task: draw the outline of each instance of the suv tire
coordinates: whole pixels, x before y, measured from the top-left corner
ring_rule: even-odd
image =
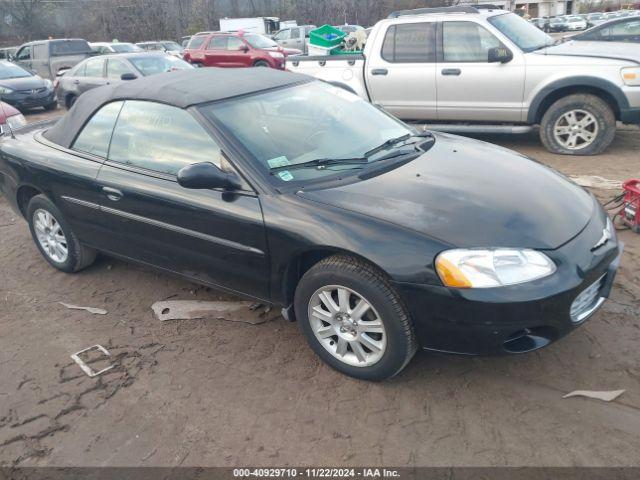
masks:
[[[407,309],[383,273],[370,264],[355,258],[343,255],[335,255],[320,261],[304,274],[296,289],[294,301],[295,314],[310,346],[320,358],[335,369],[347,375],[364,380],[378,381],[393,377],[405,367],[417,350],[417,344]]]
[[[96,251],[82,245],[59,209],[45,195],[36,195],[30,201],[27,208],[27,219],[33,240],[43,256],[52,266],[61,271],[69,273],[76,272],[92,264],[96,257]]]
[[[613,141],[616,131],[616,119],[612,108],[606,101],[594,95],[588,94],[573,94],[559,99],[550,106],[543,116],[540,126],[540,138],[546,149],[553,153],[569,155],[596,155],[602,153]]]

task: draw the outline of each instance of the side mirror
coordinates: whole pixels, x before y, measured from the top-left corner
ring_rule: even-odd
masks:
[[[129,72],[127,73],[123,73],[120,78],[124,81],[134,80],[138,77],[134,74]]]
[[[495,47],[488,50],[488,63],[507,63],[513,60],[513,53],[507,48],[503,46],[499,47]]]
[[[247,53],[249,51],[249,47],[247,45],[243,45],[238,49],[241,51],[245,53]]]
[[[240,188],[240,184],[235,175],[224,172],[212,163],[208,162],[202,162],[184,167],[178,172],[177,179],[179,185],[185,188],[192,189],[205,189],[222,188],[226,190],[234,190]]]

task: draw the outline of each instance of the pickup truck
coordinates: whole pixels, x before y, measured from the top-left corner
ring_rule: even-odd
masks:
[[[303,25],[301,26],[291,27],[282,29],[272,36],[273,40],[275,41],[284,48],[292,48],[300,50],[307,54],[307,41],[309,37],[309,32],[317,28],[315,25]]]
[[[629,124],[640,124],[640,53],[637,46],[622,43],[600,42],[568,42],[556,45],[551,37],[513,13],[484,7],[458,6],[395,12],[375,25],[369,37],[363,54],[297,57],[288,59],[287,70],[310,75],[352,92],[406,121],[428,124],[430,129],[462,133],[526,133],[539,124],[541,142],[550,152],[573,155],[592,155],[602,153],[614,139],[617,121]]]
[[[33,41],[20,46],[16,53],[14,61],[21,66],[29,70],[46,79],[55,80],[58,74],[68,70],[86,58],[97,54],[92,49],[86,40],[80,39],[54,39],[50,40]]]

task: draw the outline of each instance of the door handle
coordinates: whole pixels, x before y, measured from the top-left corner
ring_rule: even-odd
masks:
[[[450,68],[448,69],[444,69],[441,71],[442,75],[447,76],[459,76],[461,73],[461,69],[455,68]]]
[[[386,75],[388,74],[388,70],[386,69],[373,69],[371,72],[372,75]]]
[[[118,201],[123,197],[123,193],[119,190],[114,188],[106,187],[102,187],[102,191],[110,201]]]

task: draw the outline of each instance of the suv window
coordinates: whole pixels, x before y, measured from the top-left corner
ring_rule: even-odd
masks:
[[[292,32],[288,29],[287,29],[279,32],[274,38],[276,40],[286,40],[290,39],[290,32]]]
[[[443,23],[443,44],[444,62],[488,62],[488,51],[493,48],[503,46],[499,40],[480,25],[472,22],[455,22],[451,21]]]
[[[192,37],[187,46],[187,48],[192,49],[197,49],[201,47],[201,46],[204,42],[206,38],[206,36],[195,36],[193,37]]]
[[[60,41],[55,41],[51,42],[51,56],[61,55],[65,55],[86,54],[92,52],[91,48],[85,40],[62,40]]]
[[[293,39],[297,39],[300,35],[300,29],[298,28],[294,28],[290,30],[290,38]]]
[[[633,20],[619,23],[611,26],[611,35],[618,37],[619,36],[636,36],[640,35],[640,20]]]
[[[243,41],[236,37],[229,37],[226,49],[228,50],[232,50],[236,51],[241,49],[244,45]]]
[[[118,101],[107,104],[95,113],[83,128],[72,145],[73,150],[84,152],[106,158],[109,148],[109,144],[115,123],[123,103],[122,101]]]
[[[118,118],[111,142],[109,153],[109,160],[158,172],[175,175],[182,167],[199,162],[211,162],[221,168],[221,153],[218,145],[188,111],[164,104],[142,101],[126,101]]]
[[[33,46],[33,57],[35,60],[39,60],[46,59],[47,57],[47,45],[45,44],[37,44]]]
[[[19,50],[16,56],[17,61],[18,60],[27,60],[31,59],[31,46],[26,46]]]
[[[388,62],[397,63],[431,63],[435,62],[436,24],[432,22],[427,22],[423,23],[409,23],[390,26],[386,33],[382,49],[382,58]]]
[[[226,49],[228,38],[229,37],[223,36],[215,36],[210,39],[207,49],[222,50]]]
[[[85,67],[84,76],[89,77],[103,77],[103,69],[105,60],[102,58],[96,58],[86,61]]]
[[[107,65],[107,77],[111,79],[120,79],[122,74],[129,73],[133,73],[131,70],[123,61],[114,59],[109,59]]]

